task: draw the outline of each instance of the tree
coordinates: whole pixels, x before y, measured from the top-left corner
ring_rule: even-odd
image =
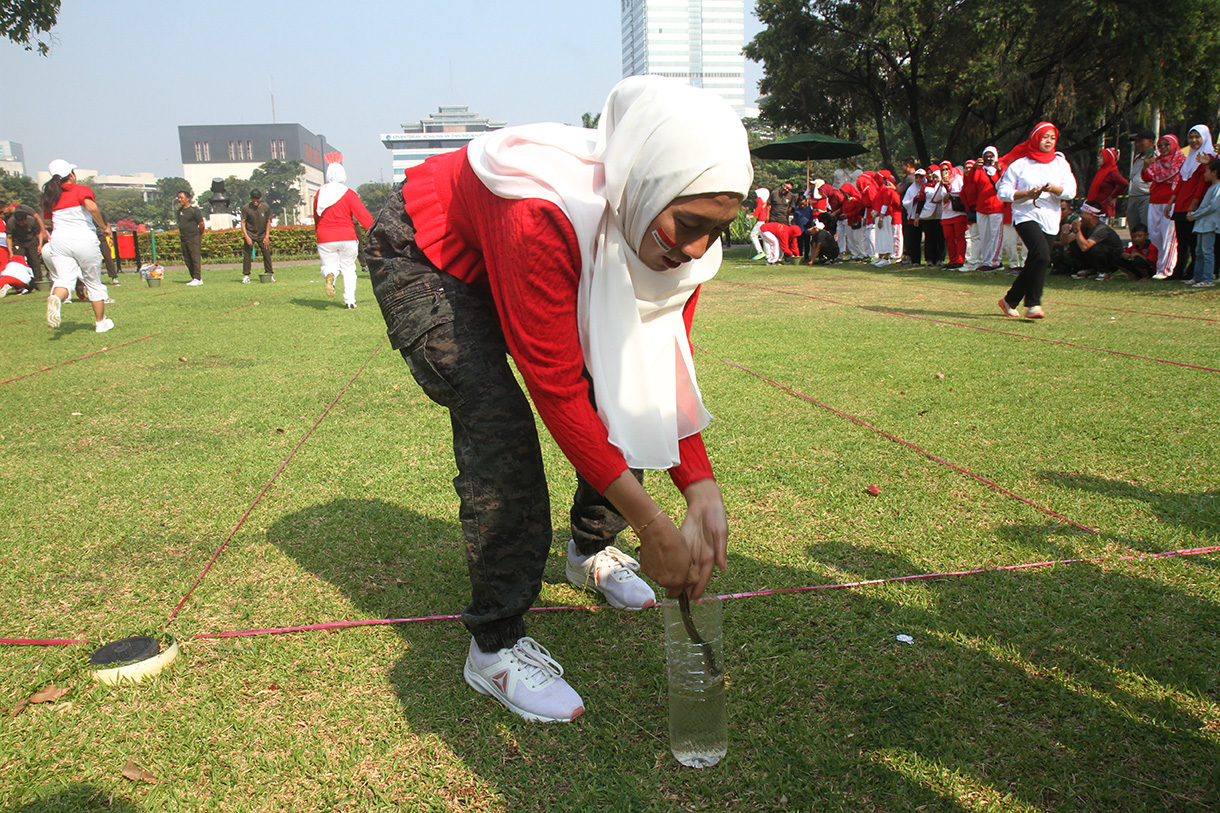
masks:
[[[1209,19],[1216,0],[1165,0],[1157,9],[1158,26],[1143,25],[1147,7],[1132,0],[863,0],[757,0],[758,16],[766,27],[745,47],[746,56],[765,65],[763,117],[780,127],[829,131],[859,140],[863,131],[873,132],[884,164],[891,167],[898,152],[915,152],[922,161],[944,157],[961,160],[994,143],[1003,149],[1022,139],[1040,119],[1054,120],[1062,132],[1061,147],[1066,153],[1086,147],[1094,152],[1102,134],[1123,127],[1137,110],[1154,104],[1171,117],[1203,108],[1212,119],[1220,82],[1211,67],[1220,57],[1220,36],[1200,21]]]
[[[356,191],[361,200],[369,211],[376,217],[383,207],[392,189],[392,184],[381,182],[368,182],[360,185]]]
[[[27,176],[12,174],[0,170],[0,205],[10,202],[18,202],[33,208],[37,211],[41,211],[40,192],[35,182]]]
[[[596,129],[599,123],[601,114],[600,112],[595,115],[588,112],[582,113],[582,127],[589,129]]]
[[[285,213],[290,213],[290,217],[295,217],[296,211],[302,200],[298,182],[305,172],[302,162],[298,160],[283,161],[274,159],[263,163],[252,172],[250,180],[252,187],[260,189],[273,214],[283,221]]]
[[[60,0],[0,0],[0,32],[11,41],[21,45],[27,50],[37,50],[44,57],[49,51],[50,46],[48,41],[36,38],[38,34],[48,33],[55,24],[60,6]]]

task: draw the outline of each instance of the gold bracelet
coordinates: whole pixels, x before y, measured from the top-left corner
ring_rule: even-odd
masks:
[[[633,527],[633,530],[639,538],[643,533],[652,522],[664,513],[664,509],[658,509],[658,512],[649,520],[637,529]]]

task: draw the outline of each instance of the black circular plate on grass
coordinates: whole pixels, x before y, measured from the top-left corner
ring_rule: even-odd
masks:
[[[144,636],[134,636],[109,643],[94,651],[90,657],[89,661],[92,666],[99,667],[139,662],[156,656],[160,650],[160,644],[155,638]]]

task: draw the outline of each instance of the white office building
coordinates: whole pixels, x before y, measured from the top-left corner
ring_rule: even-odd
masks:
[[[432,114],[426,119],[401,124],[402,132],[381,134],[381,142],[392,154],[393,182],[398,183],[404,179],[406,169],[418,165],[430,157],[454,151],[464,146],[480,134],[505,127],[507,122],[489,120],[469,111],[467,105],[441,105],[436,113]]]
[[[676,78],[695,86],[715,91],[728,101],[741,116],[756,115],[746,104],[743,48],[745,41],[744,0],[621,0],[622,56],[623,77],[649,74]]]

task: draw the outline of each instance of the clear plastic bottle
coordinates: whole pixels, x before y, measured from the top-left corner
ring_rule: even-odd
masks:
[[[670,743],[672,753],[682,765],[699,768],[714,766],[727,753],[727,718],[722,639],[722,601],[708,598],[688,604],[689,616],[684,617],[682,600],[666,601],[662,607],[666,634]]]

